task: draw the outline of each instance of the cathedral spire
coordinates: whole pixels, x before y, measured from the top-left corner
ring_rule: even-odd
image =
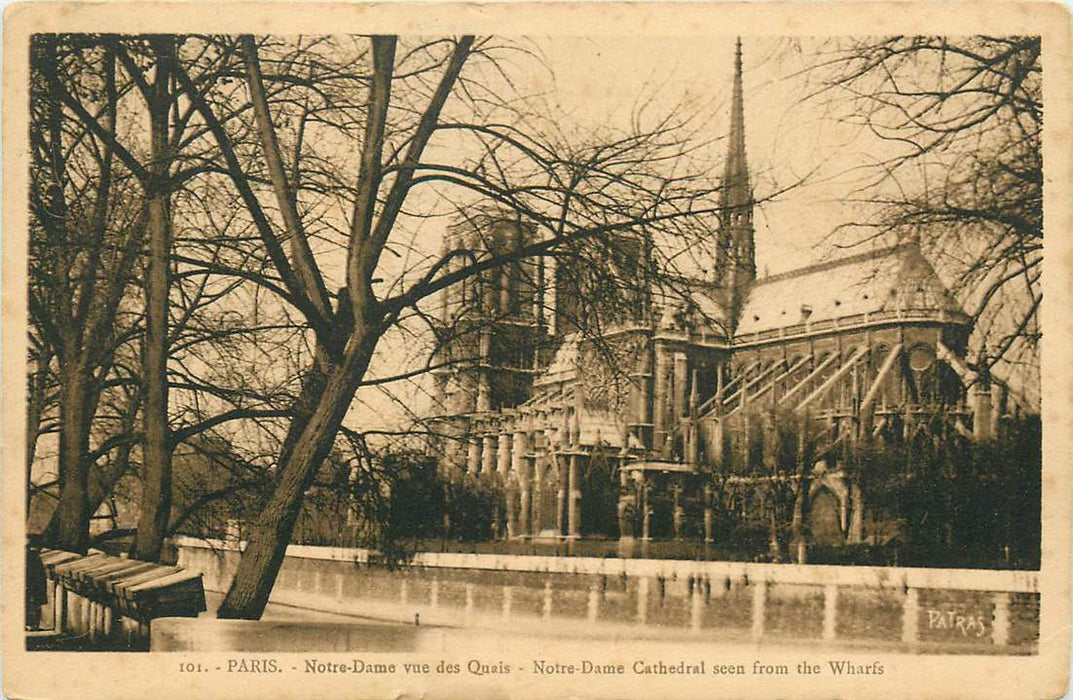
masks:
[[[720,200],[720,222],[718,238],[717,274],[725,293],[728,318],[735,327],[742,304],[756,275],[755,251],[753,221],[753,197],[746,156],[744,122],[742,46],[740,36],[736,42],[728,147]]]
[[[733,85],[727,155],[725,166],[722,200],[724,210],[751,205],[751,192],[745,146],[743,89],[742,48],[740,37],[736,41]]]

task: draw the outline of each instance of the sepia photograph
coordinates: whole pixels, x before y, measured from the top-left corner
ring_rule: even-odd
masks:
[[[585,22],[569,26],[568,2],[532,25],[423,21],[418,5],[362,28],[360,8],[294,22],[258,20],[233,4],[219,30],[179,3],[181,21],[134,21],[150,3],[116,4],[126,22],[50,23],[47,14],[7,15],[5,102],[5,692],[12,697],[640,697],[937,695],[892,685],[948,674],[1007,697],[1060,697],[1069,672],[1068,455],[1044,446],[1044,433],[1068,443],[1069,191],[1047,189],[1044,122],[1069,148],[1069,10],[1025,4],[1029,12],[1005,29],[805,31],[788,23],[791,5],[768,8],[778,23],[727,28],[716,5],[671,9],[668,30],[589,5]],[[1068,187],[1069,152],[1051,161]],[[711,28],[670,31],[699,17]]]

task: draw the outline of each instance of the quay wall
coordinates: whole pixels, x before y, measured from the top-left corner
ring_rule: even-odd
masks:
[[[1038,572],[796,565],[757,563],[418,552],[407,565],[393,569],[375,562],[368,550],[330,547],[290,546],[270,599],[275,604],[426,625],[487,628],[594,637],[664,637],[729,640],[802,642],[922,652],[1036,654],[1039,628]],[[173,540],[180,566],[202,572],[206,591],[226,592],[237,566],[241,543],[178,537]]]

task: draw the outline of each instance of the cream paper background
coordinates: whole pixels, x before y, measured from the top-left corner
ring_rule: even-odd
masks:
[[[1070,597],[1071,457],[1073,450],[1073,321],[1068,304],[1073,295],[1073,222],[1070,187],[1073,177],[1073,67],[1070,10],[1060,4],[1033,2],[914,2],[590,3],[570,2],[470,4],[431,2],[353,4],[264,2],[27,2],[8,6],[4,15],[2,359],[0,454],[2,461],[2,571],[4,695],[15,698],[265,698],[810,697],[1054,698],[1067,692],[1070,653]],[[1043,386],[1044,454],[1040,653],[1032,657],[903,655],[805,647],[789,650],[744,644],[717,658],[700,642],[687,642],[670,662],[705,658],[709,663],[825,663],[828,659],[884,664],[883,676],[608,676],[454,676],[309,675],[288,670],[311,659],[344,661],[352,654],[25,653],[22,625],[24,510],[26,259],[28,144],[28,41],[33,32],[104,32],[336,33],[592,35],[629,39],[639,34],[688,37],[811,36],[851,34],[1030,34],[1043,36],[1045,207]],[[487,636],[477,647],[444,649],[434,655],[366,654],[360,658],[373,662],[440,661],[502,661],[531,668],[533,659],[629,663],[645,654],[643,641],[579,641],[557,646],[571,653],[544,654],[540,637]],[[275,674],[179,673],[180,661],[215,666],[243,656],[273,657],[287,672]]]

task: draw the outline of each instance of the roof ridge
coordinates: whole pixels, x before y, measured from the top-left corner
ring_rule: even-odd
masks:
[[[755,279],[754,286],[787,279],[808,274],[868,260],[891,254],[900,250],[909,248],[911,244],[907,243],[900,243],[881,248],[830,260],[820,262],[773,275]]]

